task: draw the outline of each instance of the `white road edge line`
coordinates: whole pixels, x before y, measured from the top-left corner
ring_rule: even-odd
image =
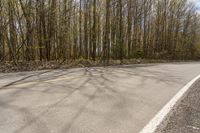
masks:
[[[176,104],[179,100],[189,89],[200,77],[200,75],[199,75],[193,79],[180,90],[166,105],[161,109],[149,123],[139,132],[142,133],[154,133],[158,127],[165,118],[167,115]]]

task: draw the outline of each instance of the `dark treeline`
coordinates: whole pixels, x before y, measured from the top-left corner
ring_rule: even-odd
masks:
[[[34,61],[39,60],[43,61],[80,59],[103,60],[117,59],[118,60],[134,58],[170,59],[192,59],[196,58],[200,24],[199,15],[196,11],[195,7],[186,0],[81,0],[81,2],[78,0],[0,0],[0,61],[11,61],[16,63],[20,61]]]

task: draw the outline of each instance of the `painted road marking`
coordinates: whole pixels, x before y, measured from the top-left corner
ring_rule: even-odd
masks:
[[[199,75],[193,79],[180,90],[166,105],[161,109],[149,123],[139,132],[142,133],[154,133],[163,120],[165,119],[168,114],[173,108],[179,100],[189,89],[200,77],[200,75]]]

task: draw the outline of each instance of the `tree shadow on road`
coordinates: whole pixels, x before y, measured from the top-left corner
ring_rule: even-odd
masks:
[[[30,120],[25,124],[16,130],[15,133],[20,133],[29,127],[35,125],[40,118],[44,116],[52,110],[52,109],[57,107],[69,98],[76,92],[77,92],[83,96],[87,99],[85,103],[79,108],[77,108],[77,111],[70,121],[70,122],[65,124],[65,126],[61,129],[63,133],[64,132],[69,132],[73,125],[87,108],[90,104],[97,96],[99,97],[104,95],[120,97],[116,104],[116,108],[121,107],[120,99],[123,99],[124,97],[117,88],[115,88],[111,85],[117,82],[120,83],[119,79],[124,78],[125,80],[131,77],[131,78],[138,77],[142,77],[141,81],[140,79],[141,84],[136,87],[142,87],[143,84],[145,84],[145,80],[149,79],[153,79],[158,82],[170,83],[174,82],[175,77],[174,77],[169,73],[164,72],[161,70],[151,71],[147,69],[142,69],[147,67],[142,65],[135,68],[141,69],[142,73],[136,71],[131,67],[116,67],[112,68],[108,67],[104,68],[87,68],[73,71],[69,72],[64,71],[59,71],[51,73],[48,73],[48,71],[33,75],[27,76],[17,81],[8,84],[0,88],[0,90],[12,88],[12,86],[22,82],[23,81],[32,77],[37,76],[40,78],[36,83],[32,84],[27,87],[22,87],[17,89],[17,93],[13,93],[12,100],[0,103],[4,107],[20,113],[23,116],[25,113],[27,116]],[[32,113],[30,113],[28,108],[24,107],[22,109],[16,106],[9,104],[13,101],[18,99],[16,94],[26,90],[31,92],[34,91],[41,95],[53,94],[57,92],[66,94],[50,105],[42,112],[36,116],[32,116]],[[71,79],[67,79],[65,83],[61,84],[51,82],[44,82],[52,79],[58,79],[63,76],[69,76],[70,73],[72,77],[74,75],[78,72],[77,71],[81,73],[74,77],[76,78]],[[34,89],[38,84],[42,84],[43,82],[47,85],[56,86],[52,88],[40,89]],[[93,89],[93,94],[86,94],[88,88],[84,85],[89,84]],[[44,127],[47,127],[47,123],[41,122]],[[100,115],[93,110],[88,110],[91,112],[96,113],[95,115]],[[46,76],[40,77],[40,76],[46,73]],[[59,92],[59,88],[64,91]],[[126,112],[126,107],[122,109]],[[78,85],[77,88],[73,86]],[[167,76],[167,79],[163,78]],[[172,78],[172,80],[169,79]]]

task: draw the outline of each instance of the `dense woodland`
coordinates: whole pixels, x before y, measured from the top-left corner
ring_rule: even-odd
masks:
[[[200,33],[200,16],[195,9],[195,5],[190,3],[186,0],[0,0],[0,62],[10,61],[15,63],[20,62],[37,61],[74,60],[78,59],[99,60],[109,61],[110,60],[118,60],[138,58],[157,59],[193,59],[197,58]]]

